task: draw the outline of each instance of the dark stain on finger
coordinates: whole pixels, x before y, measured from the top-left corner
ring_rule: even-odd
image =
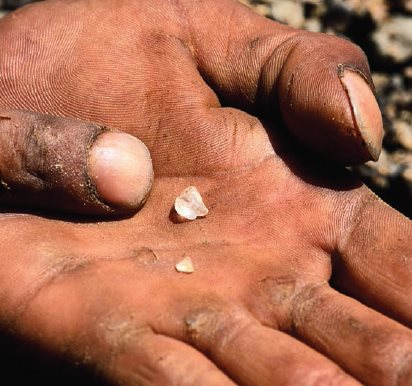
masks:
[[[257,49],[256,48],[260,40],[260,38],[258,37],[254,39],[249,43],[249,46],[251,50]]]

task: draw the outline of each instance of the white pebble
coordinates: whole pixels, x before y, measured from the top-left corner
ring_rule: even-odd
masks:
[[[196,187],[192,186],[186,188],[183,193],[176,198],[175,203],[175,209],[178,214],[183,217],[189,220],[194,220],[198,217],[206,216],[209,212],[207,208],[204,204],[201,196]]]
[[[178,272],[185,273],[193,273],[194,271],[194,267],[191,258],[186,256],[179,262],[175,265],[175,267]]]

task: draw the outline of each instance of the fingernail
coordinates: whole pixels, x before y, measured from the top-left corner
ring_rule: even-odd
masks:
[[[131,208],[137,208],[144,202],[149,193],[153,179],[153,171],[151,159],[148,149],[140,140],[128,134],[117,132],[105,132],[97,137],[90,151],[88,168],[90,178],[95,187],[98,194],[107,204],[114,207]]]
[[[363,78],[355,72],[350,70],[346,69],[341,79],[341,81],[346,91],[350,101],[353,114],[355,120],[355,124],[363,139],[367,150],[372,160],[377,161],[379,157],[382,148],[383,132],[383,124],[382,117],[379,106],[373,93],[369,86]]]

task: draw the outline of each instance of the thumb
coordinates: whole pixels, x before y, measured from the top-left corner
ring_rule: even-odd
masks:
[[[347,41],[333,36],[309,33],[301,33],[294,41],[278,75],[276,93],[283,119],[290,131],[301,141],[327,157],[346,164],[356,163],[378,159],[381,151],[383,135],[383,126],[381,113],[374,95],[374,87],[371,79],[366,57],[358,47]]]
[[[221,0],[213,7],[208,7],[207,2],[194,2],[183,0],[188,18],[191,22],[194,51],[197,65],[202,75],[225,103],[259,115],[264,113],[276,122],[281,118],[291,133],[304,144],[330,159],[346,164],[355,164],[378,158],[381,148],[383,133],[382,117],[374,93],[367,58],[359,47],[346,40],[328,35],[297,30],[257,15],[248,8],[233,0]],[[235,29],[227,28],[222,32],[221,25],[239,26]]]
[[[102,215],[119,215],[135,211],[143,205],[150,191],[153,179],[153,171],[149,151],[141,141],[130,135],[95,124],[68,118],[53,117],[32,112],[0,109],[0,205],[19,206],[54,210],[79,214]]]

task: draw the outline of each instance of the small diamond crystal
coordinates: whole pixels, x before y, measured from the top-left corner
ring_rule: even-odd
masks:
[[[175,265],[176,270],[181,273],[193,273],[194,271],[194,267],[191,258],[186,256],[179,262]]]
[[[175,209],[178,214],[184,218],[190,220],[194,220],[198,217],[202,217],[207,215],[209,211],[204,204],[201,196],[196,187],[192,186],[186,188],[183,193],[176,198],[175,203]]]

